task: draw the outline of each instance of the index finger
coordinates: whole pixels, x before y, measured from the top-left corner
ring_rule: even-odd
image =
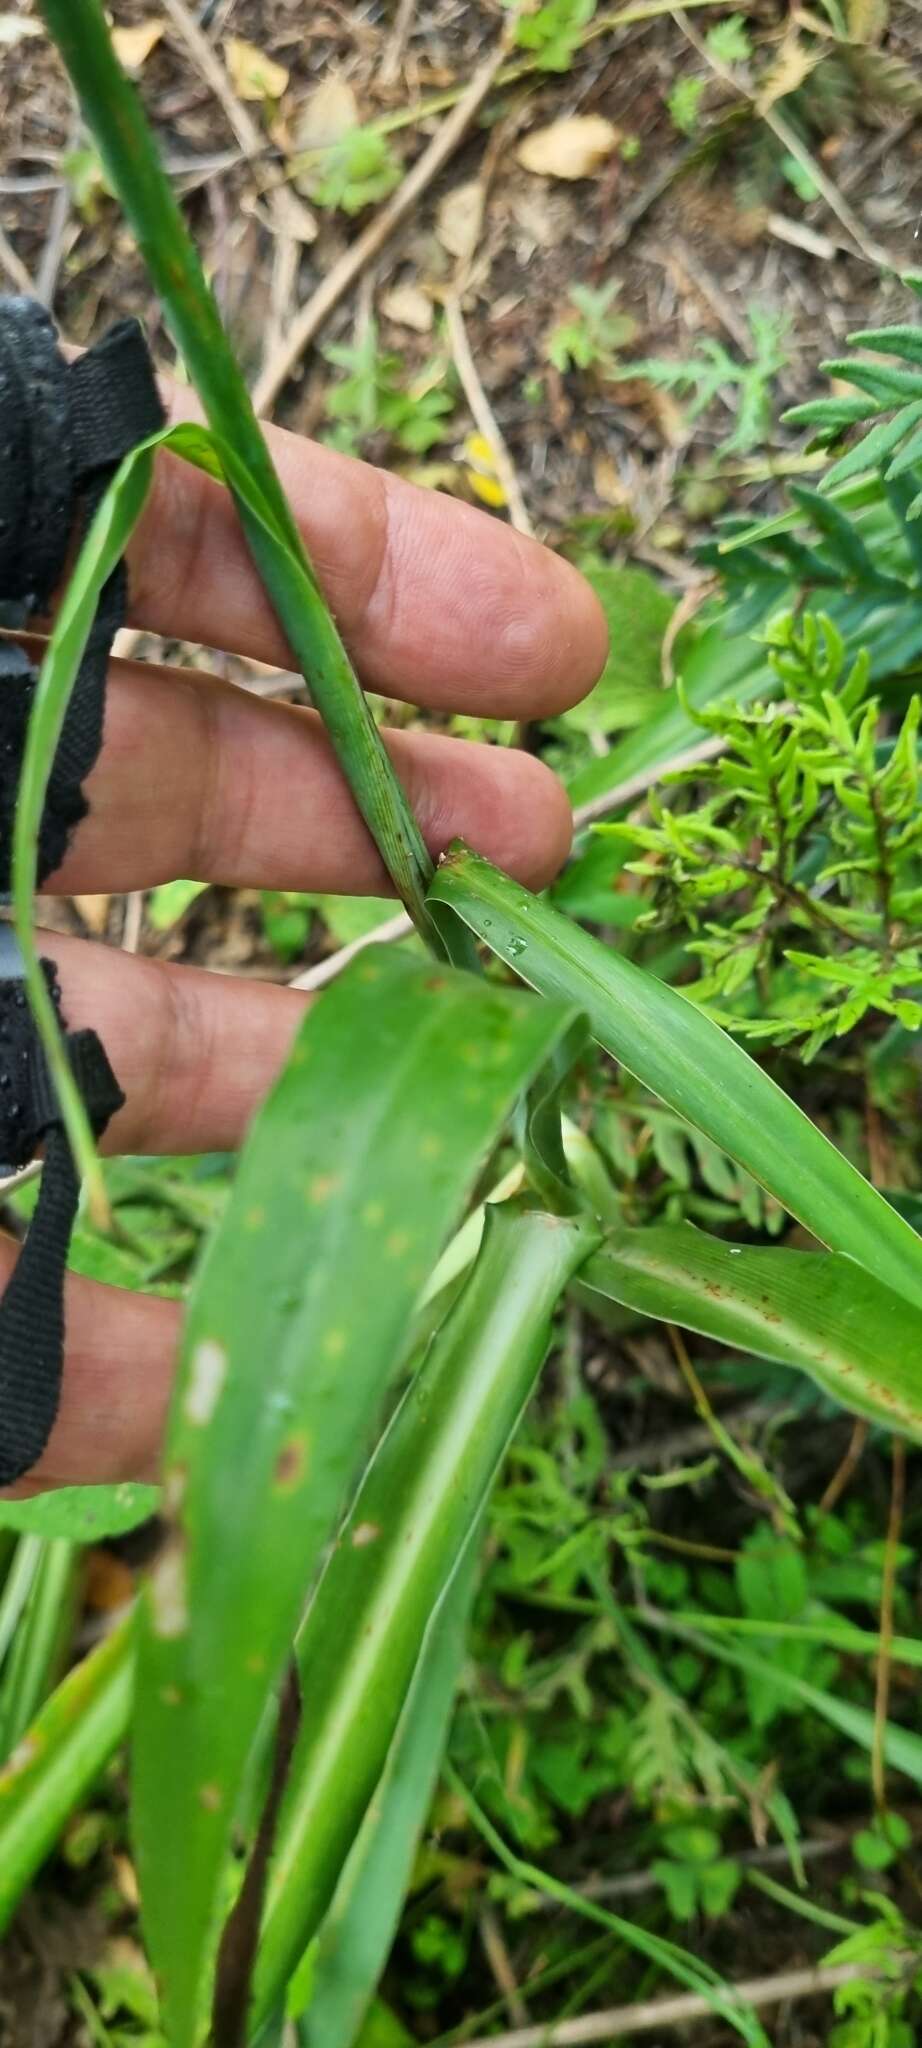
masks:
[[[604,617],[592,589],[569,563],[486,514],[276,427],[265,427],[271,451],[328,602],[366,686],[420,705],[498,717],[532,718],[557,714],[588,692],[604,665],[608,641]],[[230,496],[219,484],[167,452],[158,455],[152,494],[129,550],[133,625],[280,666],[292,666],[292,657],[249,555]],[[193,395],[172,386],[164,392],[172,422],[201,416]]]

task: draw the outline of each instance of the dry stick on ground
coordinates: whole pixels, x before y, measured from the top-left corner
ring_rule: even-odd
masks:
[[[511,2021],[518,2027],[529,2026],[530,2015],[517,1980],[497,1916],[489,1905],[482,1910],[479,1924],[482,1943],[491,1971]]]
[[[208,38],[196,22],[184,0],[163,0],[164,8],[206,83],[222,107],[244,155],[260,174],[260,189],[265,195],[276,231],[297,241],[304,238],[304,225],[311,217],[283,184],[275,183],[267,177],[264,161],[267,146],[266,137],[234,91],[225,68]]]
[[[252,395],[257,413],[269,413],[285,383],[298,366],[302,356],[340,299],[392,235],[458,147],[484,101],[508,52],[505,37],[476,71],[470,85],[390,199],[327,274],[309,300],[295,316],[288,331],[259,374]]]
[[[418,0],[398,0],[396,15],[378,69],[377,82],[380,86],[389,87],[396,83],[411,30]]]
[[[863,1418],[859,1417],[855,1420],[848,1445],[819,1502],[818,1511],[819,1516],[831,1513],[849,1484],[860,1461],[870,1435],[870,1424]]]
[[[4,231],[0,227],[0,268],[5,272],[17,291],[33,296],[34,284],[28,269],[7,237]]]
[[[764,122],[788,154],[792,156],[809,177],[862,256],[874,266],[897,272],[901,266],[888,252],[869,238],[863,224],[820,164],[776,107],[762,102],[757,87],[739,71],[735,72],[714,57],[707,44],[681,8],[673,10],[673,18],[697,53],[725,86],[749,102],[754,113]]]
[[[453,291],[443,296],[448,338],[452,356],[467,404],[479,433],[489,444],[497,477],[507,502],[511,523],[516,530],[532,538],[534,531],[511,456],[480,378],[470,347],[459,298]]]
[[[555,2024],[537,2025],[466,2042],[463,2048],[587,2048],[587,2044],[603,2043],[637,2034],[678,2027],[699,2019],[713,2019],[713,2006],[702,1994],[681,1994],[674,1996],[582,2015]],[[853,1962],[823,1967],[796,1969],[725,1986],[752,2007],[759,2009],[793,2000],[824,1995],[859,1978],[876,1974],[867,1964]]]

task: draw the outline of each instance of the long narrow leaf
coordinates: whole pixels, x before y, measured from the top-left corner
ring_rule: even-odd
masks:
[[[68,1817],[92,1787],[125,1734],[129,1718],[133,1684],[133,1617],[116,1629],[100,1647],[76,1665],[53,1694],[0,1773],[0,1932],[6,1927],[28,1885],[59,1836]]]
[[[717,1340],[805,1370],[844,1406],[922,1442],[922,1314],[863,1268],[839,1254],[733,1246],[685,1224],[614,1230],[579,1277],[581,1299],[601,1296],[645,1314],[673,1321]]]
[[[429,895],[437,913],[459,916],[525,980],[545,994],[572,1001],[588,1014],[595,1038],[647,1087],[727,1152],[824,1243],[858,1261],[907,1299],[922,1304],[922,1240],[746,1053],[691,1001],[606,947],[477,856],[459,846],[442,862]]]
[[[866,1752],[872,1752],[875,1740],[875,1716],[871,1711],[805,1679],[775,1662],[746,1649],[731,1646],[709,1633],[704,1634],[662,1611],[644,1608],[638,1617],[648,1626],[686,1641],[725,1663],[764,1681],[770,1681],[773,1689],[786,1696],[791,1709],[810,1708]],[[883,1753],[888,1764],[922,1787],[922,1736],[889,1720],[883,1730]]]
[[[269,2009],[323,1914],[378,1779],[409,1688],[426,1627],[478,1519],[494,1474],[547,1352],[552,1312],[569,1277],[599,1240],[589,1220],[566,1219],[504,1207],[490,1209],[480,1254],[469,1280],[383,1439],[312,1605],[297,1651],[304,1698],[303,1718],[281,1820],[256,1979],[256,2014]]]
[[[276,552],[268,585],[281,623],[329,731],[338,758],[400,895],[427,935],[431,930],[422,895],[432,866],[415,818],[376,728],[332,616],[324,600],[256,419],[239,369],[137,95],[116,59],[100,0],[41,0],[42,10],[75,87],[115,192],[121,201],[210,424],[237,453],[241,468],[253,481],[267,515],[298,574],[281,574]],[[242,523],[262,576],[268,570],[249,502],[239,502]]]
[[[145,1921],[154,1962],[161,1972],[173,2048],[194,2040],[214,1943],[224,1867],[248,1751],[294,1635],[300,1608],[369,1443],[417,1296],[480,1166],[521,1092],[574,1021],[574,1012],[380,950],[359,961],[316,1004],[244,1150],[228,1211],[203,1265],[188,1314],[168,1442],[165,1491],[174,1516],[170,1541],[153,1574],[142,1647],[133,1777],[135,1821]]]
[[[465,1649],[467,1625],[477,1575],[478,1545],[472,1538],[431,1625],[380,1784],[371,1801],[321,1931],[314,1964],[310,2004],[298,2028],[301,2048],[354,2048],[396,1932],[423,1825],[434,1794]]]

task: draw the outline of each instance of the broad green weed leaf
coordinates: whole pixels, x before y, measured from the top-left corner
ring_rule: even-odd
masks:
[[[645,1314],[665,1319],[761,1357],[778,1360],[805,1371],[844,1406],[922,1443],[922,1314],[863,1267],[841,1254],[733,1246],[685,1224],[614,1231],[579,1279],[584,1300],[594,1292]]]
[[[922,1304],[922,1241],[754,1061],[692,1002],[581,930],[464,847],[453,849],[437,872],[429,897],[437,914],[457,914],[526,981],[546,995],[575,1002],[588,1016],[595,1038],[639,1080],[718,1145],[827,1245],[866,1266],[884,1285]]]
[[[88,1544],[125,1533],[157,1513],[161,1493],[158,1487],[125,1482],[120,1484],[61,1488],[21,1500],[0,1500],[0,1527],[56,1539],[63,1538],[75,1543]]]
[[[196,2039],[242,1774],[268,1697],[279,1677],[303,1601],[372,1436],[385,1389],[401,1354],[410,1312],[479,1168],[521,1093],[574,1021],[574,1011],[509,993],[464,975],[381,952],[359,960],[315,1005],[245,1147],[228,1210],[204,1263],[190,1305],[168,1440],[165,1493],[173,1518],[171,1538],[152,1579],[143,1634],[134,1763],[135,1826],[147,1931],[176,2048]]]

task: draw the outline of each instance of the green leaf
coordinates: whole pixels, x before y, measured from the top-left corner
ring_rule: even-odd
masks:
[[[657,1316],[762,1357],[778,1360],[805,1371],[845,1407],[922,1442],[922,1319],[916,1310],[853,1259],[841,1255],[733,1246],[685,1224],[614,1231],[580,1276],[579,1287],[584,1300],[594,1292],[647,1315]]]
[[[902,409],[895,417],[877,424],[829,470],[823,480],[823,489],[827,491],[852,476],[878,466],[888,458],[922,417],[922,399]]]
[[[645,569],[622,568],[607,563],[586,568],[587,577],[601,602],[609,628],[609,655],[602,675],[588,698],[565,714],[562,724],[566,730],[605,734],[637,724],[663,707],[661,652],[665,632],[674,609],[674,601]]]
[[[127,1728],[133,1684],[133,1618],[112,1632],[101,1646],[75,1666],[46,1703],[29,1731],[0,1772],[0,1931],[7,1926],[27,1886],[56,1841],[69,1814],[89,1792]]]
[[[492,1480],[546,1354],[553,1310],[565,1283],[599,1238],[588,1220],[565,1220],[504,1205],[488,1208],[483,1245],[470,1278],[378,1448],[318,1590],[296,1649],[303,1690],[302,1720],[280,1820],[254,1989],[257,2018],[269,2011],[320,1919],[378,1780],[409,1688],[426,1628],[480,1515]]]
[[[850,347],[867,347],[877,352],[895,355],[922,367],[922,326],[905,323],[899,323],[877,329],[856,331],[847,337]]]
[[[745,703],[754,697],[776,695],[777,685],[762,647],[749,636],[727,636],[724,624],[711,623],[681,661],[681,675],[686,703],[682,702],[676,690],[662,691],[660,707],[642,724],[623,737],[603,758],[592,761],[570,781],[568,792],[575,809],[588,802],[603,802],[607,793],[628,784],[637,793],[655,783],[662,768],[690,748],[700,745],[706,734],[692,714],[706,705],[724,702]]]
[[[242,1774],[267,1698],[279,1677],[301,1606],[378,1416],[386,1384],[399,1359],[410,1312],[468,1189],[515,1103],[575,1014],[378,950],[359,960],[315,1005],[244,1149],[227,1213],[205,1260],[190,1304],[168,1440],[165,1491],[173,1519],[170,1540],[155,1569],[146,1606],[134,1762],[135,1824],[146,1923],[153,1959],[165,1982],[167,2018],[178,2048],[195,2038]]]
[[[395,1736],[382,1779],[373,1796],[322,1927],[313,1965],[310,2005],[299,2030],[303,2048],[354,2048],[395,1934],[420,1837],[434,1793],[466,1643],[466,1631],[478,1562],[478,1546],[472,1539],[429,1630],[409,1696]]]
[[[823,1242],[867,1267],[884,1285],[916,1303],[922,1302],[922,1241],[755,1062],[692,1002],[584,932],[480,858],[457,846],[442,862],[429,893],[435,915],[456,914],[525,979],[545,994],[575,1002],[588,1015],[594,1036],[632,1074],[725,1151]]]
[[[65,1487],[20,1500],[0,1500],[0,1527],[33,1533],[46,1538],[64,1538],[75,1543],[94,1543],[129,1531],[157,1513],[161,1497],[159,1487],[125,1482],[115,1485]]]
[[[645,1625],[687,1641],[747,1675],[767,1682],[786,1699],[788,1711],[809,1707],[866,1752],[872,1752],[875,1741],[875,1714],[749,1650],[734,1648],[710,1635],[705,1636],[667,1613],[645,1607],[639,1616]],[[922,1786],[922,1736],[891,1721],[884,1722],[882,1748],[886,1761],[917,1784]]]

